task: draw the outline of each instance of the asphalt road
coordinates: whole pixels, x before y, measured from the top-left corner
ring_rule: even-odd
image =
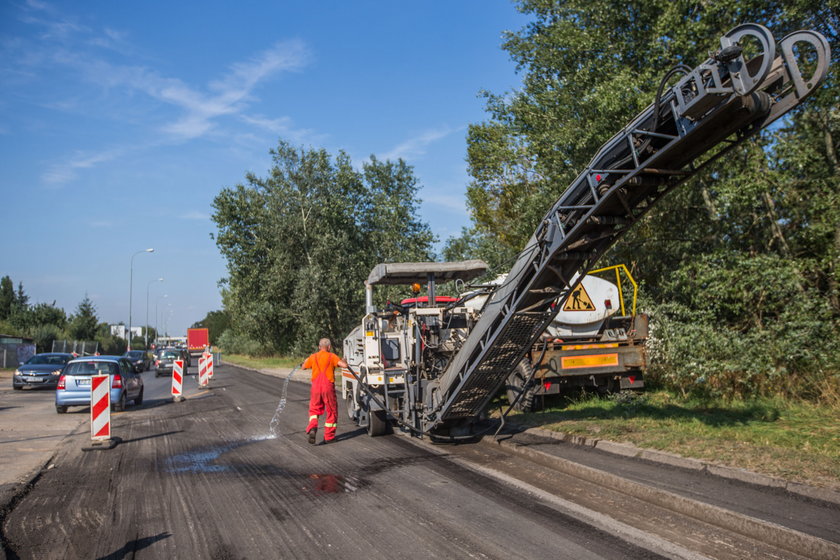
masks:
[[[303,431],[307,417],[308,387],[301,383],[289,383],[286,408],[279,417],[276,438],[270,438],[269,425],[280,400],[285,381],[232,367],[218,367],[210,390],[198,390],[193,376],[186,381],[188,400],[174,404],[168,397],[169,379],[145,374],[146,402],[113,417],[113,432],[122,442],[109,451],[88,451],[87,409],[74,409],[65,417],[81,419],[75,433],[64,440],[52,462],[6,518],[1,531],[8,558],[407,558],[703,558],[799,558],[804,557],[673,512],[529,462],[490,445],[429,446],[398,435],[371,439],[340,415],[337,443],[310,446]]]

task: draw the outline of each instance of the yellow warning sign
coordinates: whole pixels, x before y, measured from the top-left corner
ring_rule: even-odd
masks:
[[[568,298],[563,308],[563,311],[594,311],[595,307],[589,295],[586,291],[582,283],[576,286]]]

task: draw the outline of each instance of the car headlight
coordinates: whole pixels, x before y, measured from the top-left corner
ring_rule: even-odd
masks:
[[[20,370],[15,370],[14,375],[17,376],[21,376],[22,374]]]
[[[51,372],[52,375],[59,375],[61,373],[62,369],[58,369]]]

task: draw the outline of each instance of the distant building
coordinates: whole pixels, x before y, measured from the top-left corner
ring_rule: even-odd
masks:
[[[126,325],[120,324],[115,325],[110,325],[110,331],[112,336],[115,336],[120,338],[127,339],[127,333],[128,329]],[[142,326],[132,327],[131,331],[133,336],[134,337],[141,337],[144,335]]]

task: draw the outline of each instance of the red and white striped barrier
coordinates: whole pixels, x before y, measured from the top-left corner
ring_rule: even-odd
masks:
[[[209,378],[212,379],[212,378],[214,374],[214,361],[213,356],[212,354],[208,354],[206,359],[205,362]]]
[[[207,374],[207,365],[206,360],[204,355],[199,356],[199,368],[198,381],[200,387],[206,387],[209,383],[209,378]]]
[[[91,382],[91,439],[95,442],[109,441],[111,437],[110,410],[110,375],[92,375]]]
[[[181,400],[182,396],[183,376],[183,360],[175,360],[173,366],[171,393],[175,401]]]

